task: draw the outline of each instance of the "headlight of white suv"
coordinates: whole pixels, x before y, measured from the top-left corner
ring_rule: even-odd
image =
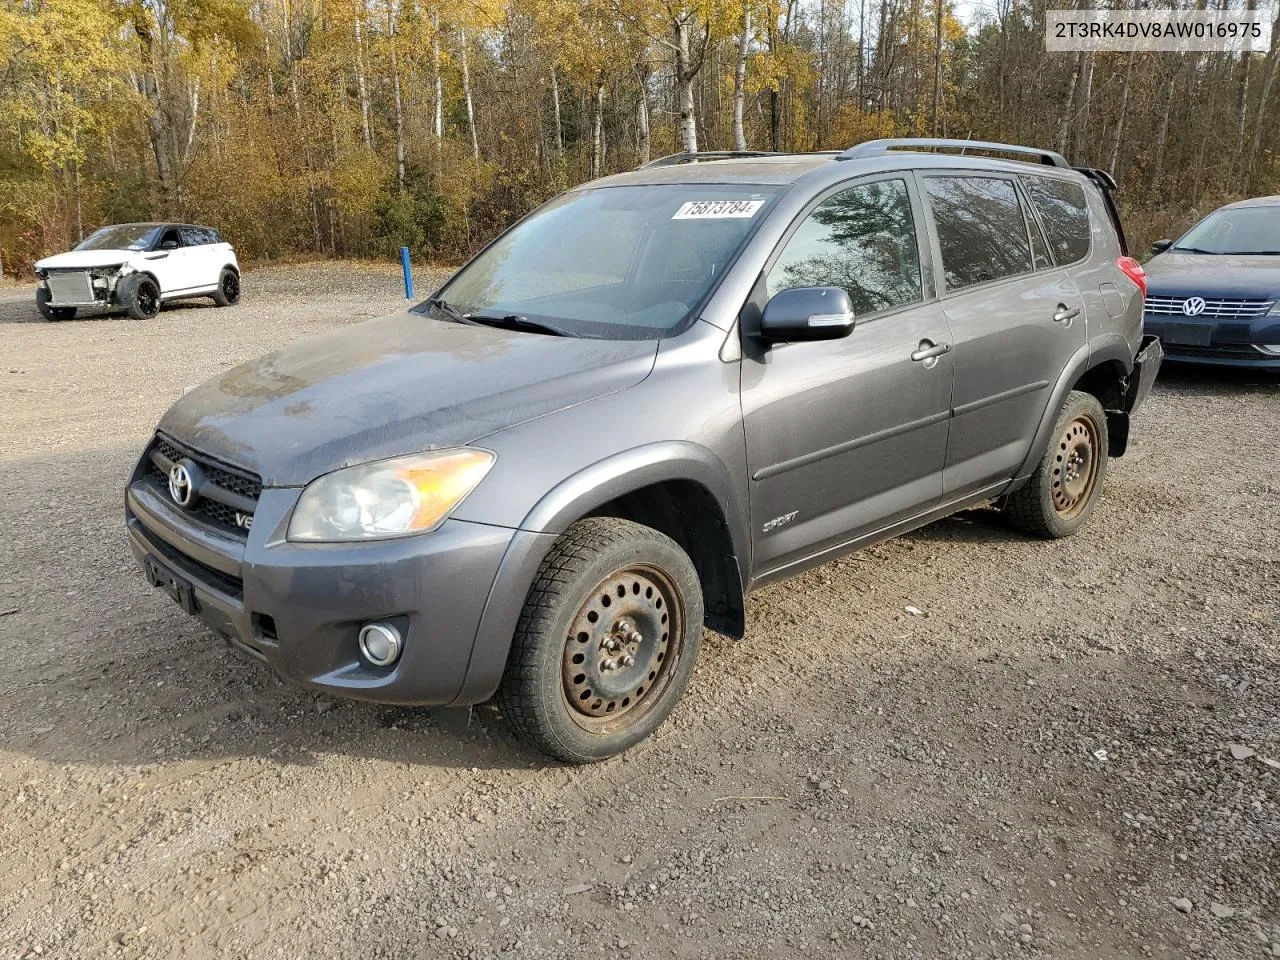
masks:
[[[440,524],[475,487],[488,472],[497,457],[490,451],[470,448],[452,448],[343,468],[314,480],[304,489],[290,520],[287,537],[291,542],[336,542],[383,539],[430,531]]]

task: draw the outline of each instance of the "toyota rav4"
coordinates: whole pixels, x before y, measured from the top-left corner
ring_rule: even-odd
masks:
[[[690,681],[703,628],[741,638],[748,591],[978,503],[991,501],[1017,529],[1048,539],[1074,534],[1095,510],[1110,458],[1125,453],[1131,415],[1147,394],[1162,359],[1158,340],[1142,338],[1144,273],[1126,253],[1105,173],[1074,169],[1058,154],[1007,145],[948,141],[876,141],[836,154],[678,156],[584,185],[553,200],[504,233],[417,307],[288,347],[233,369],[187,394],[166,413],[127,486],[128,537],[147,578],[236,647],[288,677],[331,693],[387,703],[463,708],[495,697],[516,731],[568,762],[600,761],[634,744],[662,723]]]

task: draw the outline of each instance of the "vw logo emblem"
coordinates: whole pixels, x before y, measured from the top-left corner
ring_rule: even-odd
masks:
[[[1201,297],[1190,297],[1183,303],[1182,310],[1185,315],[1190,316],[1197,316],[1203,313],[1206,308],[1206,301]]]
[[[171,497],[178,505],[185,507],[189,506],[194,498],[194,484],[190,473],[184,464],[174,464],[169,471],[168,480],[168,487]]]

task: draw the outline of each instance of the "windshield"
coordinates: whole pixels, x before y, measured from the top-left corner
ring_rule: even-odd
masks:
[[[1280,255],[1280,207],[1257,206],[1218,210],[1194,227],[1174,245],[1174,249],[1213,254],[1269,254]]]
[[[96,250],[115,249],[139,251],[147,249],[151,246],[160,227],[154,225],[138,224],[125,224],[101,228],[77,245],[74,250]]]
[[[576,336],[610,339],[655,339],[676,330],[698,308],[765,212],[777,189],[758,185],[664,184],[597,188],[557,198],[514,227],[468,264],[439,294],[457,314],[478,317],[521,318]]]

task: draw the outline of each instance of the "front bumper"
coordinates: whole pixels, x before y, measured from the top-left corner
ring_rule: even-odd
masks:
[[[288,520],[300,490],[269,488],[262,492],[249,536],[243,540],[198,521],[135,477],[126,495],[126,525],[132,551],[153,585],[173,577],[190,587],[179,602],[235,647],[268,664],[286,678],[344,696],[396,704],[439,705],[481,702],[497,689],[518,612],[546,544],[546,535],[451,519],[429,535],[351,544],[290,544],[285,539]],[[395,622],[405,639],[402,657],[389,668],[376,668],[360,658],[356,639],[360,626],[373,620]]]
[[[1144,334],[1159,336],[1169,362],[1265,369],[1280,369],[1280,354],[1270,353],[1260,348],[1266,345],[1280,345],[1280,318],[1267,316],[1247,321],[1196,320],[1165,315],[1145,314],[1144,319]]]

